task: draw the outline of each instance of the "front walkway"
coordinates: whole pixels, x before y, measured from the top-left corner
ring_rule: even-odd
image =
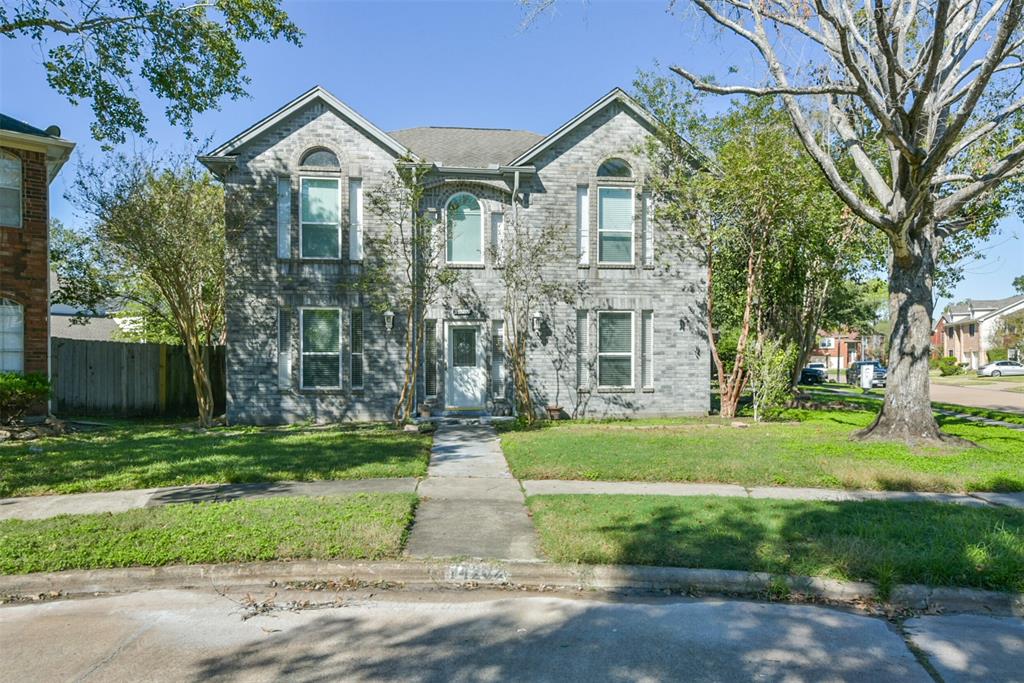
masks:
[[[497,435],[492,427],[483,425],[442,426],[435,435],[428,475],[417,490],[421,498],[407,547],[407,554],[414,557],[459,557],[516,560],[538,560],[535,531],[526,509],[523,491],[508,469]]]

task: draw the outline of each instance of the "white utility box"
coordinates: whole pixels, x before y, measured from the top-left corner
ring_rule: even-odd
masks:
[[[868,364],[860,366],[860,385],[863,390],[867,391],[871,389],[873,385],[875,366],[873,365]]]

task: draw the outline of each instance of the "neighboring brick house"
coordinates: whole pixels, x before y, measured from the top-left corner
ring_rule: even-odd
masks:
[[[581,293],[578,306],[560,306],[536,314],[539,346],[530,355],[530,372],[539,407],[556,404],[577,416],[707,414],[710,402],[709,357],[706,335],[703,270],[698,262],[658,249],[646,177],[648,163],[640,147],[655,128],[650,115],[620,89],[615,89],[548,136],[516,130],[430,127],[384,132],[318,86],[200,159],[225,181],[229,196],[242,188],[267,202],[260,218],[228,235],[227,330],[228,419],[233,422],[273,423],[300,420],[382,419],[390,417],[401,384],[406,324],[401,315],[376,311],[356,287],[366,236],[383,234],[384,226],[363,202],[367,192],[384,181],[399,159],[410,159],[426,168],[424,210],[448,225],[447,259],[475,296],[443,301],[427,311],[426,345],[418,376],[416,402],[431,405],[435,413],[487,410],[512,396],[500,345],[493,342],[505,325],[499,276],[488,252],[499,243],[508,216],[517,215],[520,226],[565,225],[563,259],[552,266]]]
[[[53,126],[44,131],[0,113],[0,372],[49,373],[49,318],[48,255],[49,185],[69,157],[74,145],[60,137],[60,130]]]
[[[998,324],[1005,316],[1024,311],[1024,295],[1017,295],[995,300],[977,300],[969,299],[963,302],[947,306],[942,315],[944,331],[943,338],[943,355],[954,357],[961,363],[967,365],[972,369],[980,368],[989,362],[988,352]]]

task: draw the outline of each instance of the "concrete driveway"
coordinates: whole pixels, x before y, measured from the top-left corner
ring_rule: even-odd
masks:
[[[710,599],[622,599],[615,601],[488,592],[338,594],[339,603],[329,608],[273,611],[244,619],[243,596],[228,598],[209,591],[157,591],[88,599],[0,607],[0,641],[4,653],[0,680],[278,680],[496,681],[509,680],[550,681],[772,680],[931,681],[932,677],[912,653],[899,629],[884,620],[824,607]],[[971,680],[974,671],[991,680],[1020,680],[1021,620],[978,617],[964,624],[951,617],[924,617],[914,626],[919,648],[945,648],[939,663],[946,681]],[[331,594],[317,593],[299,599],[331,600]]]
[[[961,387],[931,382],[930,396],[932,401],[942,402],[995,410],[1024,413],[1024,393],[1017,393],[996,388]],[[1009,388],[1018,385],[1000,384],[999,387]]]

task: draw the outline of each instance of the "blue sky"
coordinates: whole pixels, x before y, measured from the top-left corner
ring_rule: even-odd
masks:
[[[758,78],[760,64],[742,44],[715,32],[684,10],[674,15],[667,12],[667,0],[617,2],[564,0],[527,30],[519,29],[523,14],[514,0],[463,2],[349,2],[342,0],[297,0],[284,3],[288,13],[306,34],[302,48],[283,43],[249,45],[245,49],[250,99],[224,102],[221,109],[198,117],[194,130],[198,139],[220,143],[315,84],[322,85],[385,130],[424,125],[442,125],[521,128],[547,134],[616,85],[629,88],[638,70],[679,63],[699,73],[715,73],[724,78]],[[100,146],[89,138],[90,109],[74,106],[48,89],[37,48],[27,43],[0,42],[0,111],[42,128],[56,122],[67,138],[79,143],[75,156],[88,159],[101,156]],[[994,298],[1012,294],[1010,280],[1024,272],[1024,226],[1015,215],[1003,222],[1001,234],[982,246],[986,258],[966,265],[967,276],[954,293],[954,298]],[[160,146],[180,149],[184,143],[182,132],[166,124],[159,101],[143,98],[150,121],[150,137]],[[51,186],[52,215],[74,226],[74,211],[63,195],[74,173],[75,159]],[[739,76],[726,76],[729,68],[738,69]]]

